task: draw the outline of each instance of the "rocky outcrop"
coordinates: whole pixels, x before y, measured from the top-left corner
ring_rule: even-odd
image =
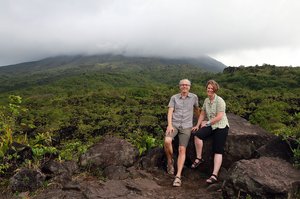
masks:
[[[71,181],[72,179],[72,175],[76,173],[77,172],[79,168],[76,162],[72,161],[66,161],[61,163],[57,161],[51,160],[46,162],[42,165],[42,172],[46,175],[46,179],[51,179],[57,183],[63,185]]]
[[[147,170],[149,170],[157,168],[164,168],[166,162],[164,149],[159,147],[149,150],[147,154],[139,159],[139,164],[140,168]]]
[[[167,175],[161,171],[157,171],[154,175],[141,170],[135,170],[136,175],[130,175],[130,178],[123,180],[109,180],[103,181],[98,179],[93,176],[86,176],[78,177],[73,181],[61,188],[51,185],[47,188],[36,194],[32,199],[56,199],[65,198],[88,199],[110,198],[131,199],[168,199],[172,198],[176,199],[187,198],[193,198],[212,199],[221,198],[221,192],[209,192],[205,187],[204,181],[199,182],[188,179],[184,179],[182,187],[177,189],[172,186],[173,177]]]
[[[103,175],[109,179],[113,179],[117,180],[126,179],[129,175],[126,169],[131,166],[137,161],[139,153],[138,149],[131,144],[125,140],[115,137],[111,136],[107,136],[98,143],[94,145],[84,154],[80,158],[80,162],[79,162],[81,166],[89,168],[91,170],[103,170]]]
[[[138,149],[125,140],[115,137],[111,136],[107,136],[101,141],[90,148],[85,154],[81,156],[80,161],[80,165],[85,167],[88,166],[96,166],[101,168],[104,169],[109,166],[121,166],[128,167],[132,166],[137,159],[139,154]]]
[[[129,177],[129,173],[127,171],[125,167],[121,166],[109,166],[105,168],[103,172],[104,176],[105,176],[109,179],[116,180],[121,180],[125,179]]]
[[[234,198],[239,196],[241,198],[246,198],[247,195],[253,198],[259,198],[263,199],[274,198],[278,199],[293,198],[298,198],[300,195],[300,171],[296,169],[289,163],[279,158],[267,157],[262,157],[258,159],[246,160],[242,160],[237,162],[230,168],[229,173],[228,179],[225,180],[223,188],[223,194],[225,198]]]
[[[254,157],[256,158],[263,157],[277,157],[287,161],[291,163],[292,162],[293,154],[293,153],[290,147],[286,141],[285,141],[280,137],[275,137],[266,144],[257,149],[254,153]]]
[[[45,175],[38,170],[22,169],[19,171],[11,178],[10,179],[9,185],[12,192],[17,192],[34,191],[43,185],[43,183],[45,179]]]

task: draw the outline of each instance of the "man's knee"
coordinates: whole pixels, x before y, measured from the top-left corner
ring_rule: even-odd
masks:
[[[184,146],[179,146],[179,154],[185,154],[186,152],[186,147]]]
[[[172,145],[172,138],[170,137],[165,137],[164,144],[165,146],[169,146]]]

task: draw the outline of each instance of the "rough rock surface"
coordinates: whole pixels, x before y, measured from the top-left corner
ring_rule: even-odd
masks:
[[[72,180],[72,175],[79,170],[78,164],[76,162],[72,161],[68,161],[60,163],[60,162],[52,160],[45,162],[42,166],[42,172],[46,175],[46,179],[55,179],[53,180],[57,182],[55,183],[65,184]]]
[[[121,166],[128,167],[132,166],[137,159],[139,154],[138,149],[134,147],[129,143],[125,140],[116,137],[108,136],[101,141],[90,148],[85,154],[81,156],[80,161],[80,165],[83,166],[88,166],[93,165],[98,166],[103,169],[107,168],[106,167],[114,165],[115,166]]]
[[[229,176],[227,180],[225,180],[223,189],[225,197],[229,198],[233,198],[239,196],[244,196],[249,195],[253,198],[278,198],[276,199],[285,198],[296,198],[300,196],[300,170],[293,168],[291,164],[279,158],[266,157],[262,157],[258,159],[246,160],[242,160],[237,162],[233,165],[229,171]]]
[[[255,151],[254,156],[257,158],[265,156],[266,157],[276,157],[280,158],[289,162],[292,162],[293,154],[290,147],[289,146],[286,141],[283,141],[280,137],[276,137],[270,141],[265,145],[262,146]]]
[[[34,191],[43,185],[43,183],[45,179],[45,175],[38,170],[22,169],[19,171],[11,178],[10,179],[9,185],[12,191],[13,192],[17,192]]]
[[[74,177],[73,181],[63,187],[49,186],[48,188],[36,193],[33,199],[42,199],[71,198],[85,199],[108,198],[134,199],[138,198],[145,199],[171,199],[191,198],[214,199],[221,198],[223,192],[214,190],[210,192],[204,181],[204,179],[194,180],[187,178],[183,178],[183,182],[182,187],[176,188],[172,187],[172,184],[174,177],[168,175],[161,170],[157,170],[156,173],[151,173],[140,170],[135,170],[136,174],[132,177],[124,180],[111,180],[103,181],[91,176],[78,176]]]
[[[126,167],[120,166],[109,166],[104,169],[104,176],[108,178],[108,179],[121,180],[125,179],[129,177],[129,173],[126,171]]]

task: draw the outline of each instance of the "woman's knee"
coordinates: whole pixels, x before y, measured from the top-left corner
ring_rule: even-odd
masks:
[[[201,139],[196,136],[194,138],[194,142],[197,143],[202,143],[202,139]]]
[[[213,153],[216,155],[221,155],[222,156],[223,155],[225,150],[224,151],[224,147],[216,146],[214,146],[213,149]]]

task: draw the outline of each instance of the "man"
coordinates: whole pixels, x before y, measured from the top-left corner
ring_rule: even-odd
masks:
[[[191,82],[187,79],[184,79],[179,82],[179,87],[181,92],[172,96],[169,103],[168,107],[168,124],[165,137],[164,144],[165,151],[167,158],[168,163],[167,164],[167,170],[168,174],[174,175],[174,164],[172,156],[173,156],[172,140],[178,133],[179,141],[179,152],[177,164],[177,173],[173,182],[173,186],[177,187],[181,186],[181,174],[184,164],[186,156],[186,148],[188,144],[190,138],[191,132],[193,125],[193,114],[194,108],[198,108],[198,99],[197,95],[189,92],[191,86]]]

